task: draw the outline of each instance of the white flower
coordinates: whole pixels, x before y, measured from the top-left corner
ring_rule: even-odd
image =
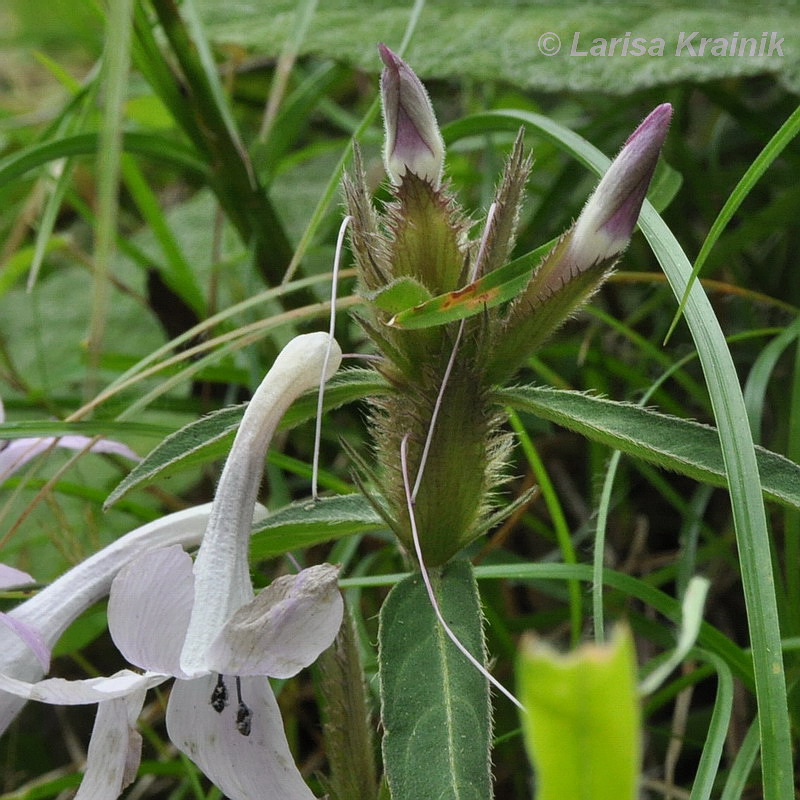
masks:
[[[87,448],[93,453],[113,453],[136,461],[140,460],[138,455],[123,443],[103,439],[93,442],[91,437],[80,435],[66,435],[59,437],[28,437],[7,441],[0,440],[0,484],[30,461],[30,460],[54,447],[81,451]],[[5,421],[4,406],[0,398],[0,424]]]
[[[563,257],[573,272],[583,271],[597,263],[614,258],[626,248],[634,230],[667,133],[672,113],[671,104],[665,103],[656,107],[634,131],[608,169],[584,207],[573,229],[567,234],[569,242]]]
[[[139,536],[139,557],[132,561],[129,543],[125,567],[107,555],[114,545],[94,557],[93,580],[82,589],[94,597],[112,578],[108,624],[117,646],[131,662],[147,670],[142,675],[126,669],[110,677],[76,681],[54,679],[32,682],[7,674],[30,666],[37,659],[25,643],[25,663],[0,661],[12,668],[0,676],[0,690],[25,698],[58,704],[99,703],[85,775],[76,800],[114,800],[136,773],[140,751],[138,735],[133,728],[148,688],[175,676],[177,680],[170,696],[166,726],[172,739],[231,800],[307,800],[313,797],[291,759],[277,706],[265,675],[287,678],[309,664],[332,643],[342,620],[342,601],[336,586],[337,568],[323,564],[277,580],[254,598],[247,559],[249,534],[267,446],[281,416],[298,395],[330,377],[340,364],[341,350],[326,333],[297,336],[281,352],[247,408],[210,508],[204,507],[208,522],[195,565],[179,545],[143,550]],[[46,622],[42,603],[22,621],[33,628]],[[66,616],[42,638],[54,642],[68,622]],[[41,598],[46,589],[20,608]]]
[[[381,97],[385,129],[384,152],[384,161],[387,172],[395,184],[400,183],[402,176],[408,171],[430,182],[435,188],[439,187],[442,175],[445,149],[432,106],[425,87],[406,62],[382,43],[377,46],[384,65],[381,77]]]

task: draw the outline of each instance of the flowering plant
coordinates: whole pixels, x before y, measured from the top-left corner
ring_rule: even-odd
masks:
[[[17,142],[0,165],[0,186],[51,159],[23,212],[0,211],[13,250],[43,205],[31,242],[0,270],[0,379],[12,422],[0,418],[0,543],[2,547],[0,635],[0,760],[13,766],[2,788],[45,796],[77,786],[79,800],[224,792],[232,800],[326,796],[334,800],[523,797],[633,798],[642,791],[677,792],[675,743],[681,741],[698,769],[685,793],[705,797],[724,780],[720,768],[735,676],[761,724],[737,742],[723,795],[740,797],[760,743],[765,798],[781,800],[789,793],[790,730],[779,621],[791,632],[800,589],[792,575],[800,466],[752,443],[753,434],[793,430],[790,415],[775,428],[757,423],[767,378],[798,333],[791,325],[754,359],[745,408],[723,332],[675,237],[654,209],[666,210],[688,240],[710,226],[697,270],[743,197],[798,129],[793,117],[745,175],[713,227],[686,197],[711,200],[739,164],[732,142],[768,123],[760,112],[729,137],[730,97],[713,129],[709,177],[676,196],[687,162],[705,131],[693,92],[656,90],[616,104],[579,94],[546,101],[525,87],[480,82],[483,54],[449,50],[444,29],[433,52],[417,37],[411,59],[382,44],[372,56],[381,83],[340,64],[364,46],[336,51],[336,65],[294,56],[309,16],[298,17],[293,44],[277,59],[218,72],[214,57],[239,53],[207,46],[195,2],[109,3],[105,64],[43,135]],[[711,287],[784,315],[793,295],[762,287],[782,272],[771,262],[783,241],[770,234],[769,269],[758,270],[760,294],[713,283]],[[52,705],[86,706],[95,719],[91,740],[76,710],[61,715],[69,750],[27,747],[27,734],[46,730]],[[343,281],[327,334],[295,334],[332,311],[318,292],[331,252]],[[664,276],[680,300],[691,337],[677,327],[678,362],[664,344]],[[717,675],[717,699],[676,700],[671,730],[657,710],[711,670]],[[136,65],[156,95],[122,104],[129,34]],[[251,99],[261,71],[274,69],[271,94],[259,134],[252,128]],[[730,235],[738,242],[792,205],[793,181],[780,198]],[[383,115],[382,168],[371,110],[357,126],[352,118],[378,91]],[[332,176],[319,170],[341,129],[356,131]],[[752,648],[726,614],[743,595]],[[725,241],[725,269],[739,276],[760,258],[749,248],[744,267]],[[345,216],[338,235],[326,205],[340,184]],[[98,216],[95,251],[83,254],[80,215],[92,224]],[[705,611],[692,572],[717,575]],[[764,498],[788,508],[767,537]],[[339,341],[366,366],[339,370]],[[630,618],[608,646],[605,615]],[[771,316],[738,343],[776,335]],[[570,638],[574,654],[560,656],[541,639]],[[86,203],[86,173],[99,176],[96,207]],[[680,728],[710,718],[706,742]],[[285,430],[317,415],[317,436]],[[100,140],[94,131],[96,97],[107,105]],[[155,236],[126,235],[137,214]],[[73,160],[90,146],[102,155],[96,166]],[[172,165],[163,171],[140,168],[151,155]],[[13,288],[29,265],[31,296]],[[586,140],[620,151],[611,162]],[[641,737],[640,719],[663,735]],[[176,218],[161,212],[166,199],[177,203]],[[534,112],[537,103],[553,108],[552,119]],[[146,458],[142,438],[159,437]],[[593,192],[582,167],[598,174]],[[36,407],[48,421],[25,420]],[[174,193],[173,172],[188,178]]]

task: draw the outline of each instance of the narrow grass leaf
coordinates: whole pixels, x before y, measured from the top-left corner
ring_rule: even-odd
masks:
[[[719,800],[741,800],[746,794],[751,774],[758,755],[760,740],[758,719],[756,718],[752,723],[743,741],[730,769],[721,795]]]
[[[160,246],[166,260],[164,265],[157,265],[164,281],[186,304],[201,317],[206,316],[206,301],[191,266],[184,255],[170,226],[159,200],[147,182],[136,160],[128,154],[124,154],[121,164],[124,182],[144,220],[152,231]]]
[[[713,223],[697,257],[685,289],[665,337],[665,342],[669,339],[684,309],[689,292],[714,246],[744,200],[769,167],[786,147],[800,132],[800,107],[798,107],[782,125],[750,165],[729,196]]]
[[[699,655],[713,665],[717,676],[717,692],[706,740],[696,772],[689,800],[710,800],[718,774],[720,762],[730,723],[733,706],[733,677],[727,665],[716,655],[699,651]]]
[[[25,175],[32,170],[65,157],[83,155],[95,155],[99,147],[99,134],[95,132],[72,135],[25,147],[0,160],[0,188]],[[186,171],[194,177],[208,178],[208,168],[190,149],[165,137],[150,133],[124,132],[122,139],[122,147],[124,151],[144,155]]]
[[[171,431],[167,426],[155,423],[125,421],[99,420],[69,422],[57,420],[46,420],[42,421],[17,421],[0,423],[0,441],[34,437],[55,437],[74,434],[89,436],[99,435],[119,438],[125,436],[146,436],[162,438]]]

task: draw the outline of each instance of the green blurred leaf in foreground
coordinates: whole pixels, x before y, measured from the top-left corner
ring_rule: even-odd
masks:
[[[526,745],[535,770],[538,800],[633,800],[637,796],[640,758],[640,715],[633,641],[629,631],[622,627],[607,645],[587,644],[569,655],[559,655],[547,645],[531,636],[523,640],[517,664],[519,693],[526,711],[521,717]]]

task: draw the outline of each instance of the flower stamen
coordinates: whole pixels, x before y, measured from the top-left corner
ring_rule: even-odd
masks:
[[[236,718],[236,727],[240,734],[244,736],[249,736],[251,732],[252,718],[252,712],[248,706],[242,701],[241,686],[241,679],[238,675],[235,679],[238,704]]]
[[[217,682],[211,694],[210,703],[213,709],[219,713],[221,713],[228,704],[228,691],[222,674],[218,674],[217,678]]]

